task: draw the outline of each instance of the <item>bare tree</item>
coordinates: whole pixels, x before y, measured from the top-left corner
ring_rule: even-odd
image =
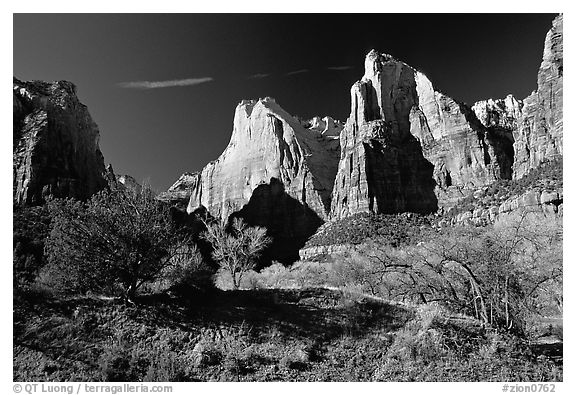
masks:
[[[487,325],[508,330],[523,331],[529,316],[537,313],[541,304],[556,305],[561,311],[562,301],[562,238],[561,223],[551,218],[527,218],[526,214],[515,218],[509,218],[508,222],[485,228],[456,227],[444,230],[417,245],[396,249],[378,243],[368,244],[358,253],[362,257],[353,259],[363,268],[347,271],[368,286],[371,293],[379,292],[382,296],[406,301],[422,303],[437,301],[452,305],[455,309],[475,316]]]
[[[213,249],[212,256],[219,265],[231,275],[234,289],[238,289],[244,273],[254,268],[263,250],[271,243],[271,239],[266,236],[266,229],[262,227],[253,227],[247,226],[241,218],[235,218],[232,222],[230,229],[220,222],[209,224],[205,222],[207,229],[201,236],[210,243]]]

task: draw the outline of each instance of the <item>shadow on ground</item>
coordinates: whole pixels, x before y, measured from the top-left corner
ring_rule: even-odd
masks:
[[[172,298],[167,295],[158,295],[143,297],[140,301],[142,305],[151,307],[161,315],[154,317],[144,314],[135,319],[154,319],[156,325],[176,325],[183,329],[201,326],[227,327],[243,325],[260,331],[273,328],[289,338],[301,338],[327,340],[344,334],[351,335],[361,335],[372,328],[393,331],[403,326],[411,314],[408,310],[398,306],[369,300],[352,300],[341,292],[320,288],[299,290],[282,289],[278,290],[258,290],[214,291],[204,294],[188,295],[182,298]]]

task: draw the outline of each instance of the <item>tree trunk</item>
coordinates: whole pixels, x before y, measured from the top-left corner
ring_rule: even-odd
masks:
[[[504,298],[505,308],[505,312],[506,328],[511,329],[510,323],[509,308],[508,286],[509,280],[509,276],[506,276],[505,279]]]
[[[125,298],[126,303],[130,305],[135,305],[134,299],[135,299],[136,292],[137,286],[137,280],[135,277],[131,282],[129,286],[126,291]]]
[[[234,290],[238,290],[239,288],[239,279],[238,279],[236,274],[235,271],[231,270],[230,271],[230,272],[233,284],[233,288]]]

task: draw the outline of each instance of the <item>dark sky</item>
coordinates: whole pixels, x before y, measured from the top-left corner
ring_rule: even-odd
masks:
[[[425,73],[439,91],[470,104],[485,98],[499,98],[511,93],[523,99],[535,88],[546,33],[551,25],[554,14],[254,14],[149,14],[145,15],[85,14],[15,14],[14,19],[14,76],[23,80],[68,80],[77,84],[80,100],[87,105],[100,130],[100,144],[106,163],[112,163],[117,174],[130,174],[140,181],[148,179],[157,190],[166,190],[184,171],[196,171],[219,156],[229,141],[235,107],[240,100],[271,96],[289,113],[306,117],[330,115],[343,121],[348,117],[350,103],[349,88],[362,75],[365,54],[372,48],[393,55]],[[139,89],[126,82],[190,80],[186,86]]]

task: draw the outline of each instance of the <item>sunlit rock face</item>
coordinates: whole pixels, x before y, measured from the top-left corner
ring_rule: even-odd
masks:
[[[49,194],[56,197],[70,197],[85,199],[107,186],[103,156],[99,147],[99,130],[90,115],[86,106],[81,103],[76,95],[76,88],[72,83],[65,81],[49,83],[39,81],[23,82],[13,78],[13,199],[16,204],[41,204]]]
[[[186,188],[190,196],[187,210],[189,214],[203,207],[213,216],[227,221],[232,215],[244,217],[250,224],[266,226],[272,234],[285,241],[303,243],[329,215],[330,199],[339,157],[339,144],[332,134],[329,121],[322,127],[322,131],[307,129],[297,120],[285,111],[271,97],[259,100],[244,100],[236,107],[232,137],[227,147],[217,160],[209,163],[194,179],[193,186]],[[327,129],[327,136],[322,133]]]
[[[435,212],[439,206],[462,193],[463,189],[485,184],[500,178],[509,178],[511,174],[511,158],[509,153],[512,143],[510,138],[492,133],[480,123],[471,109],[436,91],[426,76],[403,62],[373,50],[366,56],[364,77],[351,88],[351,114],[341,135],[341,159],[333,193],[331,218],[338,219],[360,212],[391,213],[408,211],[415,212]]]
[[[497,128],[507,130],[513,130],[518,128],[522,114],[523,102],[518,100],[512,95],[508,95],[505,99],[493,99],[483,100],[475,103],[472,108],[476,116],[483,125],[489,128]]]

